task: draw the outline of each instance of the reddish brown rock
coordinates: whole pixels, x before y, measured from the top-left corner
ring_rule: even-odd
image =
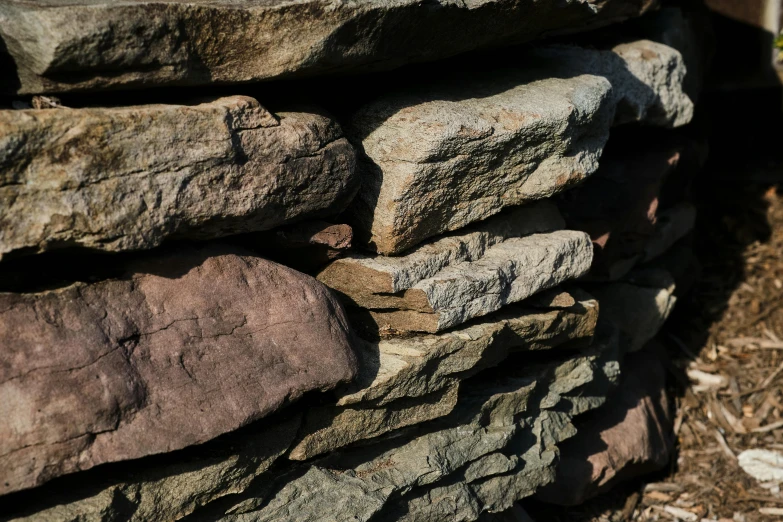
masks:
[[[256,250],[274,260],[302,271],[311,272],[344,255],[351,246],[353,238],[352,228],[346,224],[334,224],[319,220],[315,220],[277,228],[279,229],[253,234],[249,234],[241,239],[243,246]]]
[[[619,482],[659,469],[668,464],[673,445],[672,413],[666,391],[666,372],[662,361],[665,356],[654,342],[643,350],[627,356],[622,368],[622,379],[620,385],[604,407],[577,425],[577,436],[562,445],[556,481],[539,492],[538,497],[547,502],[564,505],[575,505],[609,489]]]
[[[52,478],[107,462],[132,459],[198,444],[262,418],[310,390],[327,390],[353,377],[356,369],[347,322],[341,307],[326,288],[312,278],[266,260],[224,251],[211,250],[183,252],[136,264],[128,277],[90,284],[78,283],[61,289],[32,294],[0,294],[0,419],[0,494],[35,486]]]
[[[590,235],[594,245],[594,256],[589,277],[598,280],[616,280],[623,276],[636,264],[661,254],[657,249],[658,244],[670,245],[689,231],[690,227],[668,227],[668,220],[661,221],[661,217],[687,197],[690,179],[698,168],[702,154],[696,143],[675,138],[668,138],[646,132],[616,139],[608,149],[597,173],[581,186],[562,197],[561,209],[569,228],[584,231]]]

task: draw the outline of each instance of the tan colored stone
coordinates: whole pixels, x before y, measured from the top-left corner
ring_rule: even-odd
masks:
[[[410,86],[399,92],[385,95],[361,108],[351,119],[349,134],[361,144],[366,157],[360,164],[363,176],[362,188],[350,207],[357,239],[379,253],[395,256],[431,237],[460,228],[499,213],[502,209],[549,197],[573,187],[595,172],[612,124],[634,122],[667,127],[680,126],[691,121],[694,106],[682,89],[686,71],[682,57],[676,49],[646,40],[620,44],[612,50],[586,49],[568,46],[546,46],[514,58],[519,65],[480,73],[468,71],[434,84]]]
[[[359,181],[355,171],[355,153],[335,121],[312,113],[270,113],[251,97],[231,96],[193,105],[149,105],[109,108],[0,111],[0,255],[37,252],[72,245],[112,251],[143,249],[159,246],[167,237],[203,239],[268,229],[308,217],[321,217],[338,213],[352,198]]]

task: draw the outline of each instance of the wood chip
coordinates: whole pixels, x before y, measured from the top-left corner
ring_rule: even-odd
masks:
[[[781,363],[776,370],[759,385],[759,388],[766,388],[782,371],[783,373],[783,363]]]
[[[736,460],[736,456],[727,443],[725,439],[721,433],[717,430],[715,430],[714,434],[717,441],[723,451],[727,457],[731,458],[732,460]]]
[[[684,509],[673,506],[667,506],[660,508],[665,512],[681,520],[688,522],[699,522],[700,517],[694,513],[691,512]]]
[[[783,508],[759,508],[759,513],[766,515],[770,515],[783,516]]]
[[[776,430],[783,427],[783,421],[779,421],[751,430],[754,433],[764,433]]]
[[[676,483],[660,482],[658,483],[650,483],[646,485],[644,489],[645,493],[653,491],[664,492],[680,492],[685,488],[681,485]]]
[[[653,491],[645,493],[645,498],[650,499],[661,502],[672,502],[672,497],[664,492],[658,491]]]

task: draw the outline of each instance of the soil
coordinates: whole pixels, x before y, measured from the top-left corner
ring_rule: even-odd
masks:
[[[669,468],[618,488],[574,509],[550,506],[531,501],[523,504],[535,521],[587,521],[714,520],[744,522],[783,520],[783,498],[775,488],[762,486],[738,466],[736,455],[747,449],[766,449],[783,452],[783,219],[783,95],[779,89],[712,94],[702,101],[700,118],[693,128],[709,135],[710,159],[694,182],[693,199],[699,211],[698,223],[691,240],[701,268],[688,294],[678,300],[677,310],[659,337],[671,354],[671,391],[677,406],[675,422],[677,449]]]

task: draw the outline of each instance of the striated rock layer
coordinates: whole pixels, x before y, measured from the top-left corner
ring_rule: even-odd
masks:
[[[457,400],[456,389],[460,381],[497,364],[512,353],[545,351],[558,347],[563,349],[589,345],[593,338],[598,316],[598,303],[584,292],[576,292],[573,306],[566,308],[536,311],[518,306],[511,307],[475,325],[438,336],[427,335],[408,338],[383,340],[378,343],[365,343],[359,353],[360,367],[358,380],[339,399],[336,405],[311,409],[305,415],[303,435],[291,452],[290,459],[304,460],[355,442],[446,415],[454,409]]]
[[[424,6],[416,1],[361,0],[356,2],[257,0],[238,2],[231,0],[126,0],[119,2],[108,0],[7,0],[0,5],[0,49],[10,56],[0,86],[10,92],[31,93],[164,85],[224,84],[357,69],[387,69],[407,63],[439,59],[486,46],[524,42],[550,32],[583,30],[644,13],[657,5],[657,0],[606,0],[600,3],[573,1],[496,0],[466,3],[443,0]]]
[[[458,407],[449,416],[424,425],[410,435],[391,439],[370,446],[336,452],[290,475],[281,477],[268,498],[254,498],[233,507],[231,513],[220,519],[226,521],[305,521],[408,520],[432,521],[475,520],[484,512],[506,511],[517,500],[533,494],[537,488],[554,480],[558,443],[576,434],[570,419],[603,404],[605,395],[619,378],[616,343],[608,339],[590,349],[557,362],[539,365],[514,364],[466,384],[460,389]]]
[[[513,66],[454,77],[433,85],[414,86],[402,93],[386,95],[360,109],[351,120],[349,133],[363,147],[362,187],[351,207],[357,237],[380,254],[399,254],[430,237],[485,219],[508,207],[548,197],[572,187],[595,171],[612,124],[636,122],[667,127],[678,126],[691,121],[694,105],[682,89],[686,70],[681,54],[674,49],[645,39],[603,50],[561,46],[544,47],[521,55]]]
[[[346,319],[337,302],[319,282],[285,267],[260,259],[228,253],[179,253],[137,266],[129,278],[74,286],[35,294],[0,294],[0,416],[7,421],[0,425],[0,494],[31,487],[55,477],[108,462],[132,459],[198,444],[262,418],[310,390],[327,390],[352,378],[357,370]]]
[[[491,312],[586,273],[592,261],[592,248],[587,234],[575,231],[561,230],[563,221],[553,204],[546,202],[539,202],[495,217],[468,229],[447,235],[415,249],[405,256],[395,257],[354,255],[334,262],[319,273],[318,279],[339,292],[352,305],[369,309],[373,320],[382,330],[438,332]]]
[[[263,230],[305,218],[336,214],[348,204],[358,186],[354,152],[337,123],[323,115],[307,113],[271,114],[250,97],[234,96],[194,105],[149,105],[109,108],[0,111],[0,256],[76,245],[113,251],[152,248],[170,237],[210,238],[242,232]]]

